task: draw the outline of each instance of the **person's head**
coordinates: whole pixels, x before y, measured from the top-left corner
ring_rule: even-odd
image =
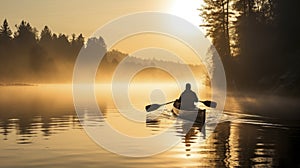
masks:
[[[186,90],[191,90],[191,84],[190,83],[186,83]]]

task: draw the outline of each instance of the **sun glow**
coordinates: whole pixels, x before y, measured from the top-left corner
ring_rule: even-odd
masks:
[[[173,4],[170,8],[169,10],[169,14],[170,13],[185,19],[190,22],[196,26],[198,26],[202,24],[203,22],[201,17],[199,16],[200,12],[198,9],[204,4],[203,0],[175,0]]]

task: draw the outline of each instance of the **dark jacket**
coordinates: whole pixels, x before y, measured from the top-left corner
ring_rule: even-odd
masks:
[[[196,102],[198,102],[198,98],[196,94],[191,90],[185,90],[181,95],[179,99],[180,103],[181,101],[180,108],[180,109],[185,110],[194,110],[196,106],[193,104]]]

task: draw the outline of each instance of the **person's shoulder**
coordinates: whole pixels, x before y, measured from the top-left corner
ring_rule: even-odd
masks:
[[[192,92],[195,97],[197,97],[197,94],[194,92]]]
[[[189,93],[187,92],[189,91],[185,90],[181,93],[184,94]]]

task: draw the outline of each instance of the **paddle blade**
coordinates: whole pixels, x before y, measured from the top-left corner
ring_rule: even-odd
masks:
[[[149,112],[157,110],[160,106],[161,108],[161,105],[157,104],[153,104],[145,106],[146,111]]]
[[[201,101],[204,105],[208,107],[215,108],[217,107],[217,103],[212,101]]]

